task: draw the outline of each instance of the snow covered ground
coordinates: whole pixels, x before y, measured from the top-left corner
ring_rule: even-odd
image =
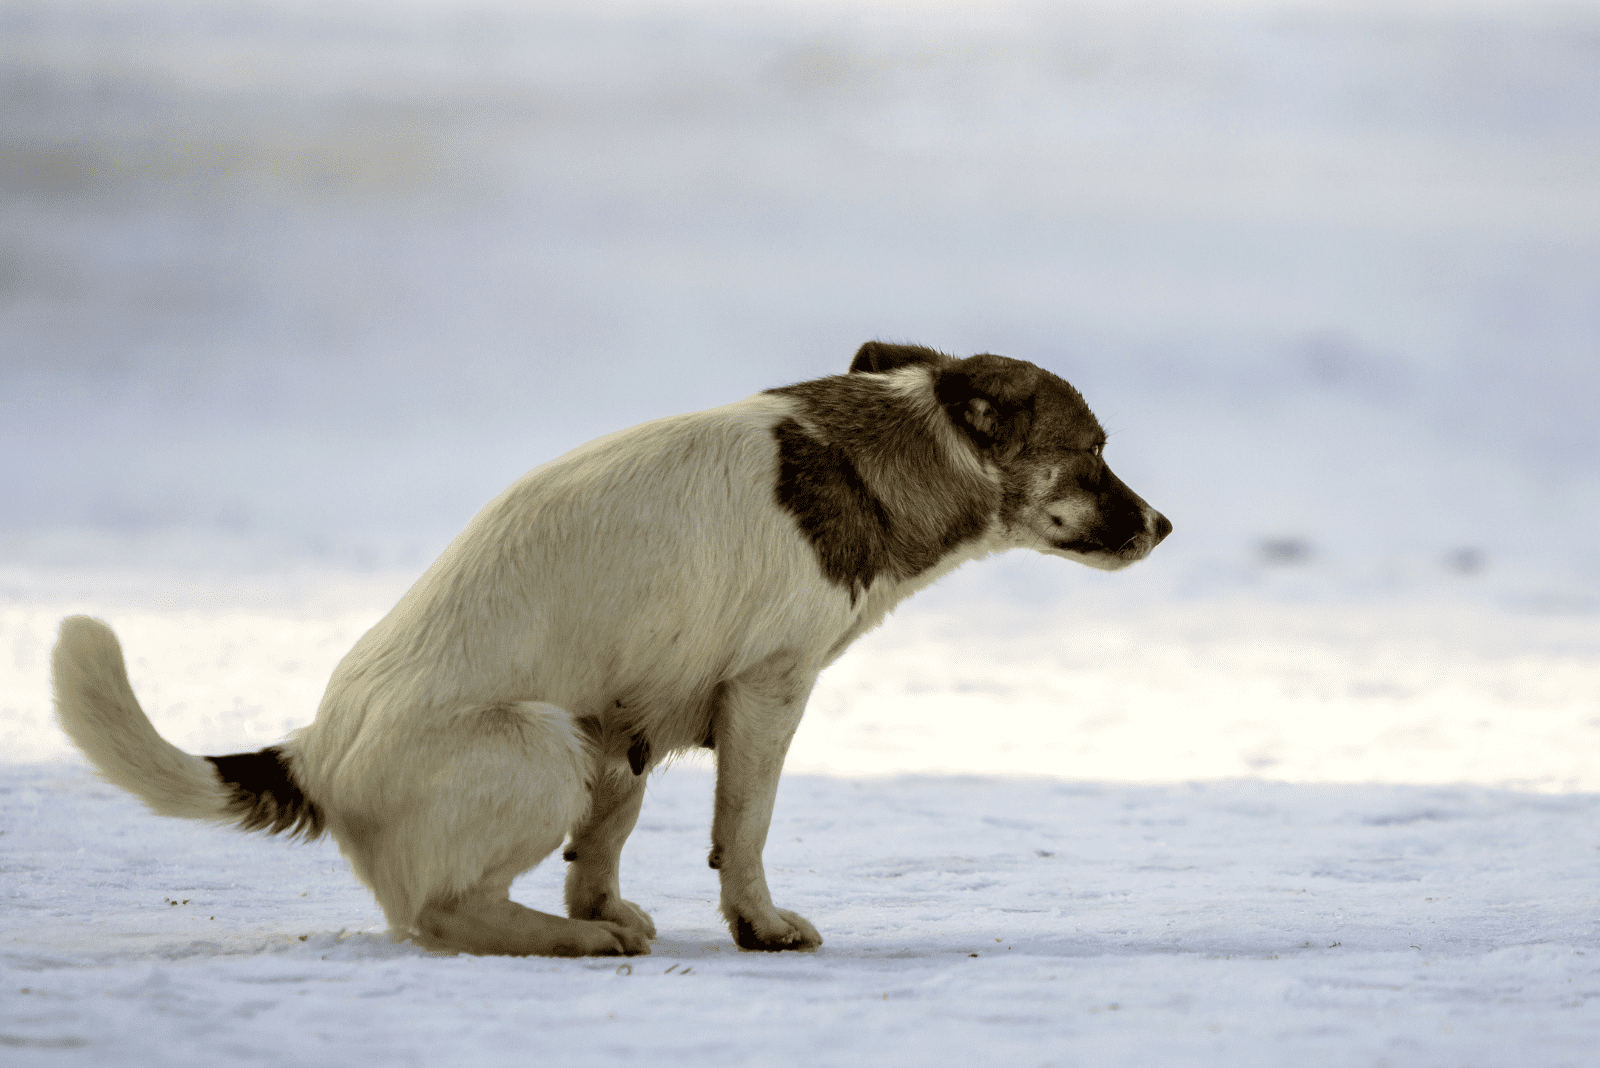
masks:
[[[376,909],[329,846],[291,847],[153,819],[78,769],[35,767],[6,773],[5,1036],[8,1063],[286,1064],[597,1063],[902,1064],[1591,1064],[1600,1029],[1594,870],[1600,842],[1600,805],[1592,795],[1552,797],[1457,786],[1294,786],[1244,782],[1151,786],[941,776],[862,781],[793,775],[785,781],[767,857],[779,899],[811,916],[828,941],[814,957],[739,955],[715,916],[716,876],[703,865],[710,778],[683,768],[658,777],[626,859],[629,885],[664,932],[648,959],[567,962],[435,958],[385,941]],[[559,861],[518,884],[523,901],[551,903],[559,890]]]
[[[15,0],[0,7],[0,1050],[4,1064],[595,1064],[1588,1065],[1600,1043],[1600,249],[1600,14],[1593,3],[1259,0],[988,5],[796,2],[373,3]],[[874,335],[1030,358],[1070,378],[1111,429],[1116,471],[1177,524],[1151,561],[1118,576],[1017,556],[971,565],[909,604],[825,674],[791,753],[767,856],[776,895],[825,934],[815,956],[737,954],[713,910],[707,763],[691,757],[658,774],[625,860],[625,886],[662,930],[652,956],[629,962],[443,959],[386,941],[375,906],[329,844],[293,845],[154,818],[87,772],[50,719],[46,658],[60,617],[89,611],[119,629],[136,689],[162,732],[194,753],[256,749],[309,720],[331,668],[480,505],[522,471],[604,431],[840,369]],[[518,883],[519,900],[555,908],[559,860]]]
[[[813,956],[739,954],[715,914],[716,874],[705,867],[711,778],[687,767],[658,775],[624,859],[625,889],[652,913],[662,933],[648,958],[566,961],[434,957],[385,940],[378,911],[332,847],[288,845],[157,819],[78,768],[38,765],[4,770],[5,953],[0,1029],[7,1064],[291,1065],[484,1064],[675,1064],[1366,1065],[1592,1065],[1600,1037],[1600,933],[1596,921],[1600,799],[1450,786],[1313,786],[1241,781],[1160,785],[950,776],[884,778],[785,777],[766,857],[776,899],[813,919],[827,941]],[[559,857],[513,888],[520,901],[554,907],[561,877]]]
[[[74,758],[49,715],[45,658],[59,616],[93,607],[120,628],[135,686],[158,728],[190,751],[225,752],[265,745],[308,719],[330,667],[403,585],[402,576],[304,572],[216,581],[11,572],[1,621],[5,747],[19,762],[0,767],[0,850],[6,875],[0,1039],[14,1064],[514,1064],[545,1056],[559,1063],[929,1064],[967,1061],[1033,1065],[1587,1065],[1600,1036],[1600,621],[1593,612],[1554,613],[1431,587],[1378,597],[1306,598],[1288,575],[1201,597],[1159,591],[1159,552],[1138,571],[1106,577],[1061,565],[1077,606],[983,599],[1011,562],[980,561],[904,608],[826,674],[792,752],[766,857],[777,899],[816,922],[827,942],[814,957],[739,954],[715,914],[716,875],[705,866],[712,776],[695,758],[659,772],[625,857],[625,891],[653,913],[662,935],[650,957],[621,962],[440,958],[387,942],[376,907],[330,844],[294,845],[153,817]],[[558,908],[559,857],[517,883],[519,901]]]

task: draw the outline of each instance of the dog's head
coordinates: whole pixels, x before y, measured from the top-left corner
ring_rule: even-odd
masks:
[[[998,516],[1001,536],[1013,545],[1071,559],[1102,570],[1117,570],[1143,559],[1172,531],[1172,524],[1121,481],[1104,462],[1105,433],[1077,390],[1060,378],[1028,362],[983,353],[961,361],[924,347],[869,342],[857,352],[851,372],[890,373],[915,364],[932,369],[934,395],[954,425],[999,479],[1002,493]]]

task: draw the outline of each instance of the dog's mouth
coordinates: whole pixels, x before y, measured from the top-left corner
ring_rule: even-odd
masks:
[[[1096,541],[1082,539],[1054,542],[1053,547],[1059,551],[1094,567],[1105,570],[1117,570],[1137,562],[1147,557],[1155,545],[1146,535],[1135,534],[1114,549]]]
[[[1081,535],[1070,538],[1048,538],[1053,549],[1101,570],[1118,570],[1145,559],[1172,530],[1171,522],[1157,512],[1144,528],[1134,532],[1113,544],[1096,537]]]

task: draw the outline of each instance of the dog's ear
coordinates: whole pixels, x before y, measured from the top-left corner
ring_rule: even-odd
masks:
[[[950,357],[924,346],[895,344],[878,341],[869,341],[861,346],[854,358],[849,369],[850,373],[887,373],[908,366],[919,364],[940,368],[952,362]]]
[[[1033,384],[1003,367],[993,368],[980,365],[969,368],[958,366],[939,375],[935,387],[935,395],[957,428],[965,432],[979,450],[989,452],[1003,463],[1014,459],[1025,445],[1033,416]]]

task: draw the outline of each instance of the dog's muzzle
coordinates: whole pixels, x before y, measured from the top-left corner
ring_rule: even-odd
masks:
[[[1170,521],[1162,514],[1145,506],[1141,510],[1142,528],[1132,534],[1111,551],[1112,555],[1130,564],[1142,560],[1171,533],[1173,527]]]
[[[1146,507],[1144,517],[1144,530],[1130,538],[1123,550],[1133,550],[1133,559],[1141,559],[1150,552],[1170,534],[1173,528],[1171,522],[1162,514]]]
[[[1153,537],[1152,548],[1166,538],[1173,531],[1173,525],[1164,515],[1158,512],[1152,512],[1153,521],[1151,525]]]

